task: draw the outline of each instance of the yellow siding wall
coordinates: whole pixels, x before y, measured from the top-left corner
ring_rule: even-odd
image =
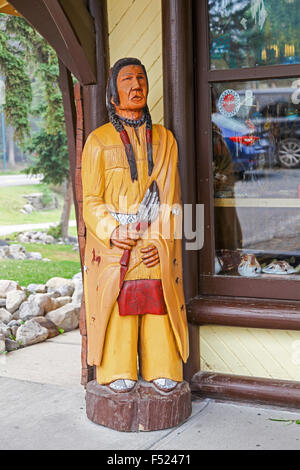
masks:
[[[108,17],[109,33],[110,61],[112,66],[119,59],[123,57],[136,57],[140,59],[145,66],[147,71],[149,82],[149,93],[148,104],[152,117],[153,123],[159,123],[163,124],[163,102],[162,98],[163,94],[162,73],[162,45],[161,22],[161,0],[108,0]]]
[[[250,328],[212,326],[204,326],[200,328],[200,346],[201,370],[241,375],[300,381],[300,331],[270,330]]]

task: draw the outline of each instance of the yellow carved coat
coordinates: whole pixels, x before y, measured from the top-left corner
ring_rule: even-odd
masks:
[[[82,161],[83,205],[83,215],[87,230],[84,283],[87,318],[88,352],[88,364],[100,366],[106,330],[111,312],[119,294],[120,262],[123,250],[110,245],[110,237],[118,222],[109,212],[128,213],[136,213],[147,189],[154,179],[158,184],[161,208],[159,219],[151,227],[151,236],[148,229],[144,234],[143,238],[131,252],[129,267],[125,279],[149,279],[161,278],[166,306],[178,349],[182,359],[186,362],[188,355],[188,333],[182,279],[181,229],[182,219],[180,184],[177,163],[178,158],[176,142],[171,132],[159,125],[153,125],[153,151],[154,169],[150,178],[148,174],[145,124],[139,130],[139,140],[132,128],[126,127],[135,155],[138,173],[138,181],[132,182],[125,151],[118,133],[110,123],[98,128],[90,134],[84,148]],[[160,264],[148,269],[141,261],[139,249],[152,243],[158,248]]]

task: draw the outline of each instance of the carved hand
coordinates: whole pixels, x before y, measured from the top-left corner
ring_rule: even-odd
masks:
[[[142,257],[143,263],[148,267],[152,267],[158,264],[160,260],[159,258],[159,254],[157,249],[154,245],[150,245],[146,247],[141,249],[140,251],[144,254]]]
[[[128,249],[130,250],[136,245],[137,241],[141,236],[131,225],[133,224],[129,224],[127,225],[119,225],[113,232],[111,236],[111,243],[119,248],[124,249]]]
[[[131,224],[123,225],[119,225],[113,232],[111,236],[111,243],[119,248],[123,249],[127,249],[131,250],[135,246],[137,242],[141,237],[143,233],[146,229],[148,227],[148,223],[144,222],[136,222]]]

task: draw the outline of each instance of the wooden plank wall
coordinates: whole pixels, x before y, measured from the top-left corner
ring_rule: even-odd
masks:
[[[108,14],[109,41],[110,53],[110,62],[112,66],[119,59],[123,57],[136,57],[140,59],[145,66],[147,71],[149,82],[149,94],[148,103],[153,122],[163,124],[163,94],[162,71],[162,39],[161,16],[161,0],[107,0]]]
[[[240,375],[300,381],[300,331],[293,331],[269,329],[215,326],[209,325],[200,327],[200,348],[201,370]]]

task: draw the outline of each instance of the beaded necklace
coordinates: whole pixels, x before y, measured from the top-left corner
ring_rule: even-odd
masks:
[[[145,123],[146,119],[146,114],[143,114],[142,118],[137,120],[121,117],[119,114],[118,117],[119,119],[124,122],[124,124],[130,127],[132,127],[136,128],[140,127]]]

